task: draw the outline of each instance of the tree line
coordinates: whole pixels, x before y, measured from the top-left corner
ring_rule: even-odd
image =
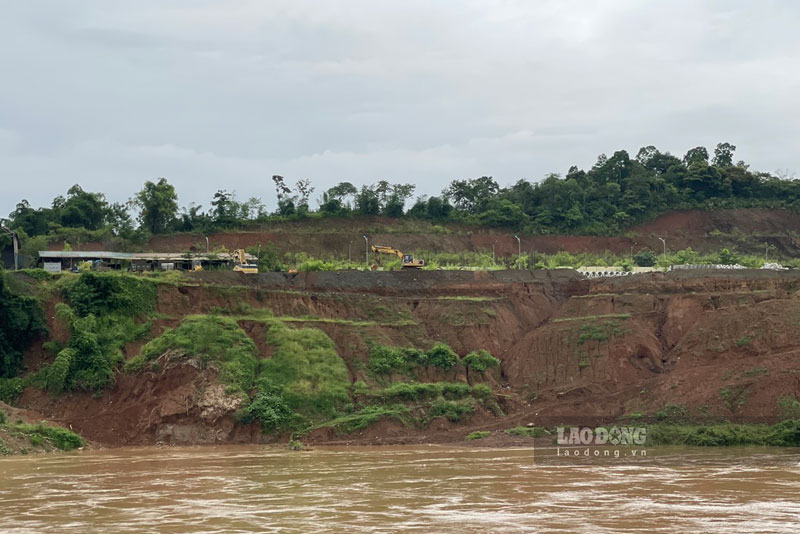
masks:
[[[487,227],[501,227],[532,234],[567,234],[612,235],[664,212],[681,209],[715,209],[731,207],[800,207],[800,181],[751,170],[744,161],[734,162],[735,145],[720,142],[711,155],[705,147],[694,147],[680,158],[651,146],[642,147],[632,159],[624,149],[599,158],[588,171],[572,166],[565,175],[551,174],[538,183],[522,179],[508,187],[501,187],[491,176],[453,180],[439,195],[414,197],[415,185],[382,180],[359,188],[346,180],[322,192],[315,209],[310,206],[315,187],[306,178],[292,184],[281,176],[272,176],[277,209],[271,213],[259,197],[239,201],[233,191],[217,190],[207,208],[194,204],[179,208],[177,190],[164,178],[148,182],[126,203],[109,203],[102,193],[84,191],[78,184],[70,188],[65,196],[58,195],[48,207],[34,208],[23,199],[4,223],[25,237],[61,235],[73,228],[134,241],[145,239],[148,235],[175,232],[206,232],[243,228],[258,222],[358,215],[417,218],[439,223],[451,221]]]

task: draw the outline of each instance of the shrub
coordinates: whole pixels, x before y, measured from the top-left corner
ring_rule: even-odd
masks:
[[[75,356],[75,349],[67,348],[59,352],[54,362],[47,369],[45,373],[45,384],[46,389],[53,393],[59,393],[65,389],[72,361]]]
[[[463,362],[465,366],[481,373],[483,373],[491,368],[498,368],[500,365],[500,360],[492,356],[488,351],[482,349],[477,351],[471,352],[464,357]]]
[[[22,352],[35,340],[47,334],[47,330],[42,309],[39,303],[36,299],[13,292],[9,286],[6,273],[0,267],[0,378],[10,378],[16,375],[22,356]]]
[[[456,422],[460,421],[462,417],[473,413],[475,409],[474,402],[469,401],[456,401],[440,400],[433,403],[429,412],[429,417],[444,417],[452,422]]]
[[[373,344],[370,348],[368,363],[368,368],[374,373],[380,375],[387,375],[396,372],[407,372],[409,369],[409,364],[406,358],[406,353],[403,349],[380,344]]]
[[[472,396],[479,400],[483,402],[489,400],[493,398],[493,393],[491,389],[488,385],[484,384],[477,384],[472,387]]]
[[[144,278],[115,273],[106,273],[86,272],[71,284],[67,285],[64,292],[71,305],[80,316],[99,315],[114,313],[131,316],[145,315],[154,311],[157,295],[157,287],[156,282]]]
[[[13,404],[16,399],[21,395],[24,389],[25,385],[21,378],[0,378],[0,401],[9,404]]]
[[[431,366],[440,368],[446,371],[451,369],[459,363],[459,357],[447,344],[441,343],[436,343],[427,353],[428,360]]]
[[[287,426],[293,415],[292,411],[280,395],[273,392],[266,391],[257,393],[251,403],[240,412],[240,419],[245,425],[255,420],[259,421],[263,432],[267,432],[279,430]]]
[[[648,249],[642,249],[633,256],[633,261],[637,266],[642,267],[650,267],[655,265],[657,260],[656,254],[652,251]]]
[[[492,433],[489,431],[474,431],[467,435],[465,439],[468,440],[472,440],[483,439],[489,436]]]

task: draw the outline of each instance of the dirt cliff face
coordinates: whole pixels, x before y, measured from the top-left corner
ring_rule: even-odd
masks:
[[[500,372],[492,378],[462,375],[416,376],[421,381],[440,379],[486,380],[496,391],[505,417],[479,412],[460,427],[441,421],[426,429],[399,429],[387,421],[352,439],[374,442],[387,439],[429,441],[463,438],[465,428],[504,428],[538,420],[593,416],[607,420],[638,413],[654,414],[668,405],[681,405],[690,416],[735,419],[779,418],[778,400],[800,394],[800,273],[752,272],[649,274],[606,280],[585,280],[572,270],[475,272],[455,271],[397,272],[326,272],[292,275],[273,273],[250,276],[227,272],[193,273],[184,284],[161,286],[158,302],[159,315],[153,336],[190,314],[266,309],[292,323],[320,328],[334,340],[353,380],[371,380],[366,371],[367,341],[426,349],[439,340],[448,343],[459,355],[485,348],[502,361]],[[183,363],[134,374],[119,374],[115,385],[99,395],[73,394],[56,398],[29,388],[17,404],[69,425],[90,439],[108,445],[157,443],[208,443],[270,440],[254,425],[236,424],[237,401],[218,384],[214,370]],[[238,323],[255,342],[261,358],[271,358],[273,348],[266,342],[266,325],[243,318]],[[126,347],[128,358],[137,354],[142,342]],[[31,350],[30,361],[40,364],[41,350]],[[319,432],[317,439],[331,438]]]

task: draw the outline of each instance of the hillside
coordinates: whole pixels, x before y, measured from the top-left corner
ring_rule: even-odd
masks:
[[[76,386],[56,393],[32,378],[13,404],[73,429],[95,443],[111,446],[136,444],[244,442],[286,440],[289,427],[262,430],[266,420],[242,418],[242,409],[281,395],[303,424],[302,440],[315,442],[390,443],[462,440],[472,430],[510,428],[522,424],[550,425],[572,419],[606,422],[632,417],[659,420],[666,412],[693,421],[775,421],[796,414],[800,392],[800,274],[793,272],[678,273],[639,275],[610,280],[585,280],[571,270],[471,272],[325,272],[294,275],[267,273],[250,277],[224,271],[165,277],[156,284],[155,307],[135,323],[148,326],[121,346],[121,358],[108,385],[87,392]],[[39,281],[18,273],[13,282],[43,299],[51,338],[59,347],[70,346],[72,337],[57,304],[66,300],[79,312],[76,289],[53,291],[76,283],[77,275]],[[223,324],[227,336],[218,351],[231,351],[231,360],[204,360],[189,326]],[[23,362],[28,378],[53,365],[55,354],[40,340],[25,352]],[[467,355],[484,349],[500,360],[498,369],[467,364]],[[305,379],[273,374],[271,361],[293,366],[299,357],[310,367],[296,369]],[[435,348],[443,343],[459,356],[450,366],[434,362]],[[253,355],[256,380],[237,390],[235,386],[248,378],[243,351]],[[231,379],[229,361],[240,361],[237,378]],[[398,353],[391,347],[419,349]],[[409,359],[427,357],[424,364]]]
[[[316,257],[359,260],[364,254],[363,235],[367,234],[371,243],[388,244],[412,252],[427,251],[439,253],[490,252],[494,246],[497,257],[511,257],[517,253],[517,243],[512,232],[455,224],[433,225],[427,222],[377,217],[345,217],[255,225],[247,230],[211,233],[207,235],[211,247],[224,247],[228,249],[274,245],[280,253],[304,253]],[[657,237],[666,237],[668,249],[674,251],[689,248],[702,253],[714,253],[724,248],[747,254],[764,255],[765,244],[770,245],[771,257],[800,257],[800,243],[796,229],[800,227],[800,214],[791,211],[753,208],[712,211],[691,210],[663,215],[646,224],[634,227],[621,236],[531,235],[520,233],[522,251],[552,254],[559,252],[603,254],[607,252],[623,255],[645,247],[660,252],[663,246]],[[181,252],[206,250],[205,234],[180,233],[153,237],[137,248],[143,251]],[[115,241],[70,242],[74,250],[115,250]],[[47,250],[61,250],[64,242],[57,241],[48,245]]]

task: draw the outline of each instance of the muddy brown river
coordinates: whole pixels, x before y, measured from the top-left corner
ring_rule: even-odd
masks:
[[[631,532],[800,533],[800,453],[795,450],[750,448],[736,449],[662,449],[645,463],[632,460],[599,464],[545,465],[534,462],[529,449],[478,449],[435,446],[328,448],[297,452],[251,446],[245,447],[152,448],[87,451],[68,454],[0,458],[0,532],[7,534],[38,533],[118,533],[385,532],[463,533],[468,532],[614,533]]]

